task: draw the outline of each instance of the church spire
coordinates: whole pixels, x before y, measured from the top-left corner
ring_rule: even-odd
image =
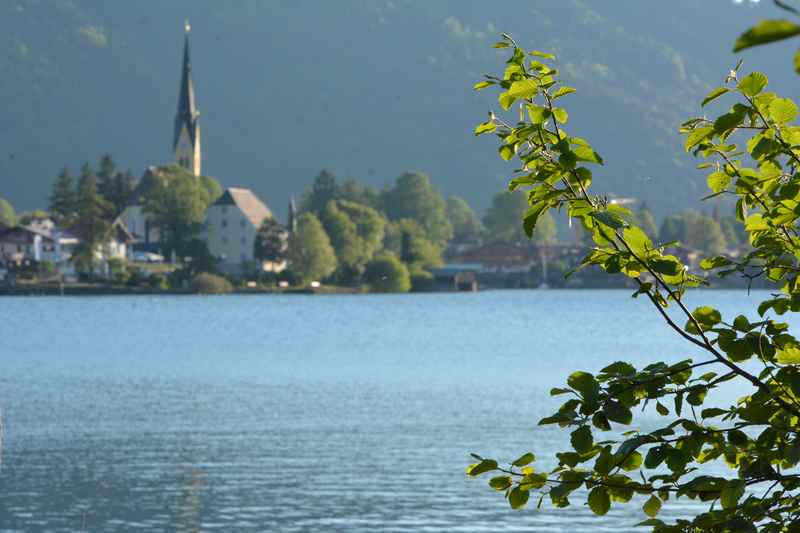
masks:
[[[187,20],[184,27],[185,31],[185,38],[181,81],[174,129],[173,144],[172,150],[177,164],[185,168],[198,177],[201,172],[201,153],[199,117],[200,113],[197,108],[190,56],[189,35],[191,28]]]

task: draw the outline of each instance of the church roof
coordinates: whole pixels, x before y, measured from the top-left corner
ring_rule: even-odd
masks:
[[[186,126],[192,145],[195,145],[197,138],[199,112],[197,108],[195,90],[192,77],[188,30],[185,39],[181,82],[178,100],[178,105],[175,122],[173,150],[177,147],[183,127]]]
[[[233,205],[237,207],[254,226],[258,228],[266,218],[272,218],[273,215],[269,209],[251,190],[243,188],[227,188],[223,194],[212,205],[219,206]]]

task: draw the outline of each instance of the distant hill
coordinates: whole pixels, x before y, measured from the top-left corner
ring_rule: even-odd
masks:
[[[681,149],[676,130],[683,118],[697,112],[697,104],[709,87],[718,84],[736,59],[729,51],[734,38],[756,18],[777,15],[768,2],[736,4],[730,0],[673,1],[609,0],[595,2],[508,0],[501,3],[458,0],[349,0],[249,1],[175,0],[157,3],[57,0],[17,0],[0,3],[0,100],[0,193],[22,210],[44,205],[53,178],[66,162],[76,171],[81,163],[111,152],[122,166],[140,175],[146,165],[167,162],[177,95],[184,17],[192,22],[193,63],[203,130],[204,171],[225,184],[251,187],[282,217],[290,194],[302,191],[322,167],[381,186],[408,169],[427,172],[444,193],[462,195],[481,211],[504,184],[509,168],[496,157],[495,146],[486,139],[475,140],[470,130],[496,102],[487,92],[475,94],[470,87],[484,72],[498,72],[503,56],[489,46],[501,31],[512,33],[523,45],[556,52],[565,77],[580,90],[570,103],[573,130],[592,140],[607,160],[600,189],[641,198],[658,214],[695,201],[703,193],[703,180]],[[779,45],[748,53],[746,66],[769,72],[779,88],[795,88],[798,80],[790,73],[791,47]]]

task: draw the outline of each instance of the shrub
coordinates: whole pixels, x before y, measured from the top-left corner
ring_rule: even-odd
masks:
[[[369,284],[371,292],[408,292],[411,287],[411,282],[408,270],[404,264],[393,254],[388,251],[378,255],[366,265],[365,278]]]
[[[220,276],[208,273],[201,273],[193,279],[190,287],[192,292],[200,294],[223,294],[230,293],[234,290],[232,284],[226,279]]]

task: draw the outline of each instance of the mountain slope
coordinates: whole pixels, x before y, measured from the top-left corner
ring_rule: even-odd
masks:
[[[509,0],[501,4],[467,1],[358,0],[285,2],[186,0],[158,3],[51,0],[19,0],[0,5],[0,75],[0,98],[7,103],[0,118],[0,193],[21,209],[44,205],[54,175],[66,163],[74,169],[108,151],[138,175],[146,165],[167,162],[178,87],[183,18],[191,20],[193,63],[203,130],[204,170],[225,184],[251,187],[281,216],[290,194],[298,194],[322,167],[381,186],[407,169],[426,171],[445,193],[465,196],[478,210],[487,207],[492,194],[504,186],[509,168],[496,157],[493,143],[472,137],[472,127],[497,105],[490,93],[475,94],[470,87],[483,73],[500,71],[504,55],[489,47],[501,30],[512,33],[523,45],[556,52],[566,80],[580,90],[569,103],[572,130],[593,141],[608,163],[599,174],[598,190],[642,197],[658,214],[692,202],[703,193],[703,180],[681,149],[676,125],[699,109],[697,104],[709,87],[716,86],[736,59],[729,51],[735,36],[758,17],[776,15],[771,5],[735,5],[727,0],[656,2],[652,1],[544,2]],[[792,86],[789,46],[748,53],[748,66],[776,73],[778,88]]]

